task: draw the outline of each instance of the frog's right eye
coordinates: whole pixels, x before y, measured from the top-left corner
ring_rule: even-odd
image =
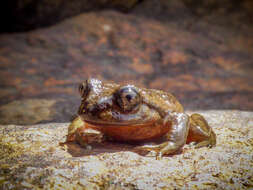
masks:
[[[116,99],[117,103],[124,112],[129,112],[133,110],[134,108],[138,107],[141,101],[141,98],[135,87],[130,85],[126,85],[128,86],[124,86],[119,89],[116,95]]]
[[[87,82],[87,81],[84,82],[79,85],[79,91],[80,95],[82,98],[86,98],[89,92],[89,86]]]

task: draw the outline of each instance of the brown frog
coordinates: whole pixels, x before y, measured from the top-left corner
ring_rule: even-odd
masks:
[[[106,83],[99,80],[91,78],[80,84],[79,89],[82,101],[78,111],[78,116],[71,123],[68,130],[67,142],[72,141],[76,141],[83,145],[86,145],[95,141],[100,141],[104,139],[103,136],[109,137],[118,141],[129,142],[141,142],[154,141],[159,138],[163,139],[162,143],[154,145],[145,145],[138,148],[148,151],[154,151],[157,157],[161,157],[162,155],[174,153],[179,150],[186,143],[195,142],[197,147],[208,146],[210,147],[216,145],[216,136],[207,122],[204,117],[198,114],[193,114],[189,116],[185,113],[182,106],[172,94],[158,90],[139,88],[133,85],[121,85],[113,83]]]

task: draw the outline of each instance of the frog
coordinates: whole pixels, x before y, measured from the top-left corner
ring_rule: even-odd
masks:
[[[216,146],[216,135],[206,120],[202,115],[195,113],[188,115],[181,104],[171,93],[160,90],[141,88],[131,84],[118,84],[111,82],[107,82],[94,78],[89,78],[79,85],[79,91],[81,98],[81,103],[78,110],[77,116],[73,119],[68,128],[68,132],[66,142],[76,142],[85,147],[95,142],[100,143],[107,139],[127,143],[151,142],[151,144],[146,144],[137,147],[138,150],[143,150],[149,152],[153,152],[157,158],[175,153],[181,150],[184,145],[188,143],[193,143],[197,149],[204,146],[211,147]],[[159,143],[153,144],[157,139],[163,139]]]

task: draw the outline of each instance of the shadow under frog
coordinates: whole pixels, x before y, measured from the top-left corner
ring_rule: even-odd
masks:
[[[181,148],[187,143],[194,142],[197,148],[205,146],[213,147],[216,143],[216,136],[212,129],[208,124],[204,117],[199,114],[193,114],[189,116],[185,113],[182,106],[172,94],[158,90],[139,88],[133,85],[121,85],[113,83],[109,83],[103,82],[97,79],[90,78],[79,85],[79,91],[82,98],[81,104],[78,111],[78,115],[71,123],[68,128],[67,143],[71,154],[81,155],[96,154],[104,152],[133,151],[141,154],[149,152],[153,153],[158,159],[164,155],[174,154],[180,152]],[[77,148],[78,144],[73,144],[74,141],[81,145]]]

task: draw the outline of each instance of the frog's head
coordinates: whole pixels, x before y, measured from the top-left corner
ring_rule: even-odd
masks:
[[[132,125],[151,123],[155,122],[161,119],[161,116],[157,110],[153,107],[148,105],[145,101],[143,95],[144,94],[143,90],[133,85],[120,85],[112,83],[106,83],[99,80],[91,78],[85,81],[79,85],[79,90],[82,100],[78,113],[85,122],[98,126],[115,125],[119,126]]]

